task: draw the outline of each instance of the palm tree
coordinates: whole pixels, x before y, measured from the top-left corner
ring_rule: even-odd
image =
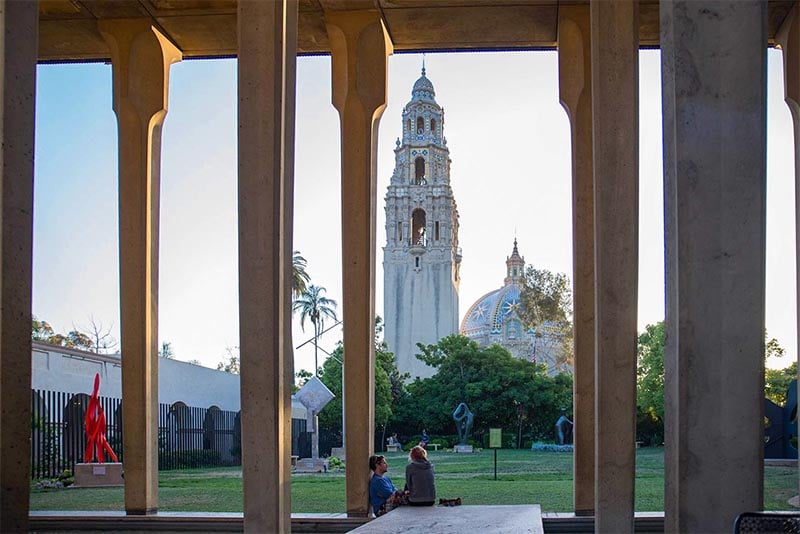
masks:
[[[307,283],[311,280],[306,270],[307,262],[300,252],[295,250],[293,253],[292,266],[292,293],[294,298],[297,299],[307,288]]]
[[[323,330],[324,321],[326,317],[336,321],[338,320],[335,309],[337,305],[336,301],[323,296],[326,291],[324,287],[312,285],[311,283],[293,302],[292,308],[293,312],[300,311],[300,321],[301,327],[304,331],[304,321],[308,317],[314,326],[314,338],[315,362],[314,375],[317,376],[318,366],[318,338]]]

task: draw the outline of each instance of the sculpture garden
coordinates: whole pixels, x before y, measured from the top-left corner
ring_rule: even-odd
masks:
[[[487,450],[470,454],[431,451],[428,455],[436,467],[437,491],[443,497],[461,497],[465,504],[515,504],[540,503],[544,512],[571,512],[573,499],[572,454],[511,449],[501,449],[498,453],[498,481],[492,480],[493,455]],[[160,510],[165,511],[242,512],[242,480],[240,467],[207,470],[163,471],[159,477]],[[324,474],[296,474],[292,476],[292,513],[340,513],[345,507],[345,471],[334,471]],[[31,510],[120,510],[124,508],[122,488],[92,488],[71,490],[31,490]],[[636,511],[663,511],[663,448],[648,447],[637,449],[636,489]],[[764,498],[766,510],[786,509],[786,501],[796,494],[796,468],[769,465],[765,467]],[[407,458],[407,453],[386,453],[390,466],[389,477],[400,481]]]

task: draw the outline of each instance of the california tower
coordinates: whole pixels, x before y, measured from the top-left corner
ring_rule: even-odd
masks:
[[[400,372],[409,372],[412,378],[432,376],[434,370],[416,359],[417,343],[431,344],[448,335],[458,332],[459,302],[458,298],[461,254],[458,244],[458,213],[450,182],[450,159],[444,132],[444,109],[436,103],[433,83],[426,77],[424,65],[421,76],[414,84],[411,99],[402,112],[402,138],[396,141],[394,170],[385,200],[386,220],[386,245],[384,249],[384,304],[385,338],[390,350],[394,352]]]

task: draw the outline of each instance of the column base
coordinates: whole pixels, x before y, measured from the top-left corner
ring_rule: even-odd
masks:
[[[126,515],[133,516],[143,516],[158,515],[158,508],[148,508],[150,509],[138,510],[131,509],[126,511]]]

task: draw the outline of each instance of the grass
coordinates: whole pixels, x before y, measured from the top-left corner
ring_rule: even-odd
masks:
[[[572,453],[519,450],[500,450],[497,454],[497,480],[494,480],[494,452],[485,450],[479,454],[458,454],[430,451],[429,457],[436,467],[437,496],[448,498],[461,497],[466,504],[514,504],[539,503],[544,511],[571,512],[573,507]],[[165,471],[159,474],[159,509],[163,511],[193,511],[242,512],[242,481],[240,467],[203,470]],[[321,474],[296,474],[292,476],[292,512],[341,512],[345,510],[345,485],[344,472]],[[124,506],[123,488],[99,488],[63,490],[31,490],[31,510],[122,510]],[[637,450],[636,487],[636,511],[663,511],[663,448],[643,448]],[[765,510],[787,510],[787,500],[798,493],[797,468],[768,466],[765,470],[764,491]],[[405,453],[388,453],[387,458],[390,468],[388,475],[398,486],[402,486],[407,457]]]

